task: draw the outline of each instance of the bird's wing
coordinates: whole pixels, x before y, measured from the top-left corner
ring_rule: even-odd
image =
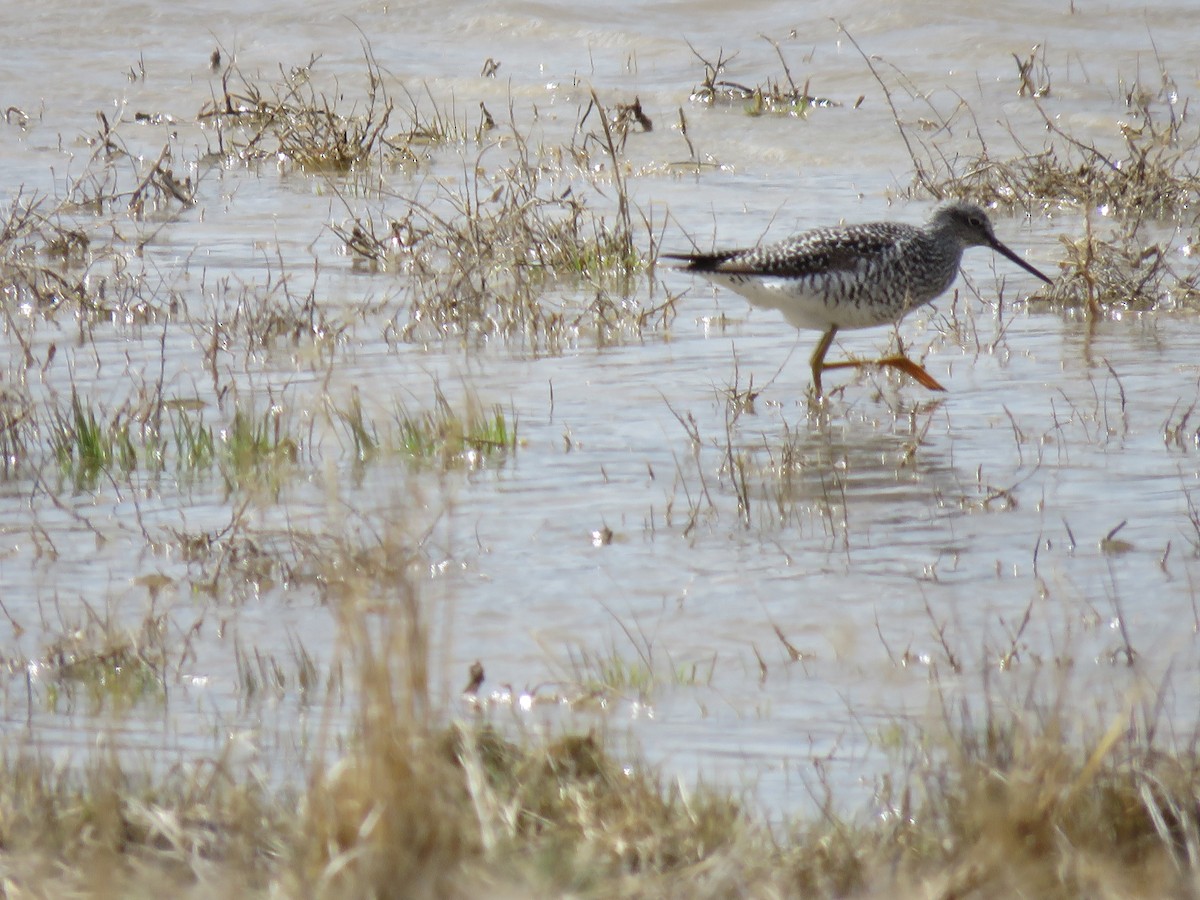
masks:
[[[891,223],[880,223],[869,228],[833,228],[808,232],[781,242],[737,251],[689,254],[662,254],[666,258],[683,260],[687,271],[710,272],[734,275],[763,275],[798,278],[841,271],[853,272],[889,250],[893,250],[906,233],[902,228],[893,227]]]

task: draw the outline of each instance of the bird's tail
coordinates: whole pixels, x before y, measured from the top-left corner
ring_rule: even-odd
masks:
[[[735,253],[689,253],[685,254],[667,253],[661,253],[658,258],[679,261],[684,265],[677,267],[686,271],[695,271],[699,272],[714,271],[723,263],[734,257]]]

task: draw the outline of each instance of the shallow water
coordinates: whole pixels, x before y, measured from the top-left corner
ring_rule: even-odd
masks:
[[[1054,87],[1042,108],[1072,134],[1120,146],[1112,125],[1127,116],[1121,92],[1139,78],[1156,91],[1166,70],[1186,98],[1198,79],[1188,40],[1200,24],[1194,6],[991,4],[829,4],[756,3],[731,16],[725,4],[449,4],[435,18],[423,3],[243,4],[171,11],[139,2],[81,9],[54,3],[0,9],[0,81],[28,121],[0,126],[7,190],[62,196],[84,168],[99,109],[128,123],[138,111],[175,119],[121,132],[152,157],[170,137],[192,152],[199,203],[179,219],[125,226],[150,238],[132,264],[160,302],[177,301],[173,323],[104,322],[79,339],[79,323],[7,308],[8,382],[24,379],[18,348],[54,362],[33,371],[33,397],[69,397],[72,385],[108,409],[161,380],[169,396],[215,402],[213,369],[264,408],[277,403],[305,426],[304,471],[274,502],[247,510],[257,539],[287,548],[294,523],[342,534],[403,513],[431,535],[428,596],[437,613],[439,687],[451,701],[472,659],[484,661],[488,692],[504,684],[548,700],[573,676],[571,653],[649,655],[665,684],[647,702],[619,702],[606,723],[672,772],[754,785],[772,808],[807,803],[815,758],[845,788],[884,765],[871,739],[896,714],[923,715],[940,692],[976,696],[1007,653],[1014,685],[1069,653],[1081,711],[1113,710],[1169,670],[1174,715],[1188,728],[1200,691],[1195,641],[1200,445],[1186,410],[1200,400],[1200,330],[1190,314],[1135,314],[1092,324],[1022,305],[1035,280],[979,250],[968,255],[957,294],[906,320],[899,333],[950,391],[942,398],[879,375],[841,376],[826,410],[809,409],[807,358],[815,338],[680,273],[660,270],[633,293],[646,306],[679,293],[670,325],[608,342],[583,331],[560,353],[513,339],[392,341],[387,322],[403,322],[404,276],[357,269],[327,226],[380,206],[328,176],[204,162],[213,135],[194,126],[195,113],[219,88],[207,60],[218,42],[245,72],[271,73],[319,58],[313,76],[352,95],[362,89],[364,39],[400,96],[430,94],[472,123],[480,101],[546,143],[567,142],[592,89],[608,103],[640,98],[656,129],[629,137],[627,189],[671,247],[737,245],[835,219],[924,219],[928,204],[900,200],[913,168],[875,78],[833,18],[880,64],[907,116],[926,104],[895,85],[897,69],[946,117],[962,98],[976,115],[953,120],[967,148],[977,126],[999,157],[1012,150],[1008,131],[1037,146],[1045,127],[1031,101],[1017,96],[1014,59],[1043,44]],[[96,615],[137,622],[153,602],[182,634],[200,617],[187,665],[173,672],[167,708],[118,715],[52,706],[18,672],[2,694],[8,731],[49,749],[91,746],[100,732],[119,745],[159,753],[204,754],[233,733],[249,758],[303,760],[309,713],[291,689],[275,702],[245,704],[233,664],[234,645],[287,661],[301,645],[322,665],[332,659],[331,616],[304,586],[248,580],[240,604],[212,611],[184,589],[190,565],[169,549],[171,531],[220,532],[235,513],[219,478],[131,477],[72,492],[47,459],[38,481],[23,474],[0,485],[0,565],[12,657],[40,655],[40,640]],[[394,462],[355,467],[344,433],[320,411],[360,390],[370,413],[432,404],[435,383],[454,401],[468,393],[512,412],[519,424],[520,450],[503,464],[437,477]],[[226,345],[209,359],[210,327],[236,313],[240,286],[280,280],[347,329],[326,358],[300,347]],[[687,42],[709,59],[737,54],[726,75],[749,84],[780,75],[779,59],[761,34],[776,38],[797,82],[843,105],[798,120],[703,106],[688,99],[703,73]],[[1050,273],[1061,256],[1059,238],[1083,233],[1080,210],[997,218],[1001,238]],[[394,209],[439,180],[452,184],[481,151],[470,143],[438,152],[414,171],[384,172]],[[874,354],[890,337],[881,329],[846,334],[838,353]],[[761,390],[753,408],[729,424],[726,391]],[[724,463],[730,446],[745,464],[747,511]],[[546,701],[522,721],[558,723],[567,713]],[[681,108],[701,167],[674,165],[690,155],[677,124]],[[177,587],[153,599],[143,579],[161,572]],[[1123,627],[1140,656],[1137,670],[1122,665]],[[497,79],[478,77],[486,59],[501,61]],[[777,632],[803,654],[792,661]],[[679,421],[691,416],[700,442]]]

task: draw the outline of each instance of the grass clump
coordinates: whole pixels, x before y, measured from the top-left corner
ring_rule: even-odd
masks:
[[[797,85],[778,42],[764,36],[772,45],[778,57],[783,73],[783,78],[768,78],[765,82],[750,86],[725,78],[726,70],[737,54],[726,58],[722,52],[718,52],[716,61],[711,61],[691,46],[691,52],[703,64],[704,73],[701,84],[692,90],[691,97],[693,101],[710,105],[725,104],[742,104],[747,114],[753,116],[768,114],[785,115],[803,118],[814,108],[826,108],[840,105],[831,100],[810,94],[808,80],[801,86]]]
[[[62,471],[73,478],[77,486],[94,485],[99,475],[112,469],[125,474],[137,468],[138,452],[133,442],[129,421],[119,413],[106,420],[82,400],[73,388],[70,409],[55,411],[51,442],[51,449]]]
[[[1048,204],[1097,209],[1134,224],[1146,220],[1171,220],[1187,214],[1200,198],[1200,175],[1192,164],[1200,144],[1200,130],[1184,130],[1184,117],[1176,110],[1177,92],[1165,88],[1154,97],[1136,89],[1126,96],[1126,108],[1133,122],[1117,124],[1120,148],[1111,152],[1068,134],[1039,106],[1050,137],[1045,147],[1006,159],[994,159],[982,142],[976,156],[958,160],[952,169],[932,162],[918,168],[918,181],[935,196],[965,197],[987,205],[1030,207]]]
[[[628,194],[623,146],[629,130],[593,95],[578,121],[571,145],[563,147],[533,146],[514,122],[505,138],[482,149],[476,159],[466,161],[462,183],[441,182],[433,186],[434,195],[396,196],[404,212],[354,210],[347,205],[347,219],[331,228],[358,265],[402,275],[405,304],[402,316],[390,323],[384,337],[414,341],[435,337],[523,339],[536,349],[560,352],[582,334],[595,332],[602,343],[667,322],[673,311],[672,300],[646,308],[633,294],[654,255],[641,251],[638,230],[651,231],[648,218],[637,224]]]
[[[73,635],[47,650],[50,679],[47,683],[47,706],[57,711],[63,703],[74,708],[80,699],[85,699],[92,710],[110,708],[123,709],[149,699],[162,700],[166,694],[161,674],[132,641],[125,640],[109,641],[103,647],[95,648],[81,635]]]
[[[229,489],[252,486],[278,488],[284,476],[298,460],[300,441],[285,431],[282,409],[273,406],[260,415],[240,407],[236,408],[230,424],[219,433],[221,452],[219,462],[221,473]]]
[[[261,412],[234,402],[231,417],[218,425],[204,414],[205,401],[190,399],[143,400],[140,409],[129,399],[113,413],[100,410],[73,388],[68,407],[50,405],[48,423],[23,394],[0,394],[0,452],[4,452],[4,470],[12,472],[35,461],[29,456],[44,439],[59,470],[79,490],[94,489],[101,477],[126,478],[140,469],[156,475],[172,470],[182,483],[216,470],[228,491],[263,489],[275,494],[299,465],[304,439],[291,431],[289,413],[277,402]],[[471,395],[456,406],[435,386],[432,408],[415,409],[398,402],[392,411],[390,423],[382,428],[369,418],[356,392],[346,407],[331,407],[332,414],[346,438],[354,461],[359,464],[379,459],[382,452],[420,466],[477,469],[502,462],[518,448],[518,430],[515,414],[500,405],[485,406]]]
[[[61,309],[88,314],[102,313],[112,309],[111,298],[97,292],[88,279],[88,263],[92,261],[95,251],[87,231],[47,211],[44,198],[32,197],[20,192],[13,199],[0,226],[0,278],[11,303],[51,318]],[[130,285],[120,279],[106,287],[114,293]],[[27,346],[26,365],[34,363]]]
[[[584,646],[570,649],[568,655],[568,672],[565,679],[573,693],[570,702],[577,706],[595,701],[604,704],[620,699],[635,701],[644,704],[653,704],[658,694],[669,688],[693,687],[710,683],[717,664],[715,656],[703,663],[681,664],[672,660],[668,654],[665,664],[656,652],[653,639],[639,631],[625,629],[625,635],[633,649],[632,655],[622,651],[614,642],[606,645],[603,651],[592,650]]]
[[[346,436],[355,461],[361,463],[376,459],[382,453],[398,453],[417,466],[432,465],[444,471],[460,467],[475,469],[502,462],[518,448],[518,430],[515,416],[498,404],[486,407],[470,394],[463,400],[461,410],[451,403],[439,387],[434,385],[432,408],[414,409],[397,400],[391,415],[392,422],[381,429],[365,410],[359,393],[355,390],[346,406],[331,405],[332,414]]]
[[[153,772],[123,763],[114,755],[99,749],[83,768],[63,768],[32,751],[6,752],[0,762],[3,778],[0,787],[0,837],[5,849],[6,879],[37,896],[150,897],[183,890],[186,896],[199,896],[222,887],[237,894],[261,892],[268,880],[271,859],[278,853],[280,837],[292,830],[287,807],[251,777],[230,782],[225,765]]]
[[[417,595],[411,552],[402,545],[387,552],[390,570],[410,573],[390,583],[387,616],[360,613],[360,596],[376,597],[375,576],[361,566],[335,566],[342,578],[330,587],[339,600],[340,648],[358,673],[361,702],[352,747],[338,762],[315,773],[301,807],[302,833],[294,876],[321,896],[467,896],[506,891],[559,894],[564,891],[604,892],[624,880],[697,864],[728,840],[727,830],[738,822],[737,805],[715,793],[665,788],[649,773],[622,765],[592,734],[567,734],[543,740],[504,735],[483,722],[447,725],[431,701],[427,611]]]
[[[615,651],[608,654],[592,653],[583,648],[573,661],[576,672],[575,681],[585,696],[607,698],[632,694],[639,699],[650,698],[655,684],[655,673],[643,659],[629,659]]]
[[[217,433],[184,403],[164,402],[171,432],[170,445],[165,444],[151,417],[139,422],[140,415],[123,408],[110,416],[96,411],[73,388],[70,408],[54,410],[50,431],[50,449],[62,472],[72,478],[78,488],[94,487],[100,475],[128,475],[141,465],[152,465],[157,471],[166,465],[168,445],[175,451],[175,468],[180,473],[195,474],[217,466],[229,489],[253,485],[279,484],[286,471],[297,462],[301,441],[285,431],[282,410],[274,405],[261,416],[239,406],[235,408],[231,421]]]
[[[335,408],[334,413],[350,440],[354,458],[357,462],[364,463],[373,458],[380,449],[380,440],[375,425],[369,421],[363,408],[359,391],[355,389],[349,404],[344,408]]]
[[[930,751],[932,761],[922,762],[909,785],[889,799],[897,831],[889,838],[906,847],[905,867],[936,896],[1145,897],[1179,896],[1195,888],[1200,877],[1200,755],[1194,742],[1172,751],[1158,746],[1154,724],[1139,716],[1117,718],[1106,730],[1072,730],[1060,710],[1041,708],[1029,701],[1025,709],[1011,710],[987,700],[981,709],[961,708],[957,714],[947,712],[940,732],[914,734],[905,742],[907,751]]]
[[[456,414],[444,396],[438,390],[435,409],[417,413],[400,408],[396,412],[399,445],[403,452],[415,461],[435,461],[445,469],[459,463],[471,468],[481,467],[490,459],[502,459],[505,454],[515,451],[517,440],[515,422],[511,427],[502,406],[496,405],[486,411],[472,404],[464,416]]]
[[[294,274],[286,272],[283,262],[278,261],[278,273],[269,269],[264,283],[245,282],[234,276],[222,277],[216,281],[203,313],[198,314],[193,322],[197,339],[210,348],[210,353],[215,356],[219,347],[235,338],[241,339],[248,350],[255,349],[271,350],[281,346],[300,346],[305,344],[320,352],[333,346],[347,332],[348,324],[329,316],[318,301],[315,284],[303,292],[293,289]]]
[[[285,71],[277,84],[263,84],[242,72],[236,61],[223,68],[219,95],[199,111],[198,120],[214,125],[223,155],[232,153],[244,161],[275,159],[287,160],[305,171],[343,174],[372,162],[392,163],[411,162],[417,159],[408,146],[411,141],[388,133],[395,107],[387,92],[384,76],[368,45],[364,45],[368,93],[362,105],[346,112],[339,109],[336,99],[314,86],[313,79],[319,56],[312,56],[306,64]]]
[[[1145,243],[1134,233],[1116,233],[1109,239],[1093,234],[1089,215],[1085,234],[1080,238],[1061,237],[1065,258],[1060,262],[1061,274],[1054,284],[1040,290],[1032,299],[1037,304],[1050,304],[1056,308],[1085,310],[1089,315],[1111,314],[1126,311],[1200,309],[1200,268],[1167,243],[1156,241]]]
[[[109,710],[119,713],[146,702],[162,703],[166,697],[166,666],[171,650],[166,639],[164,620],[152,610],[135,628],[120,624],[110,615],[98,614],[89,609],[87,621],[75,627],[69,627],[48,640],[37,657],[5,660],[10,671],[18,666],[29,675],[31,692],[35,684],[41,688],[46,708],[60,712],[83,706],[88,713]]]
[[[205,424],[201,416],[194,415],[189,403],[179,401],[167,402],[171,427],[177,468],[180,472],[199,472],[207,470],[215,463],[217,456],[217,448],[211,427]]]
[[[490,175],[489,182],[442,195],[433,204],[411,204],[403,221],[389,221],[382,236],[371,221],[360,217],[338,232],[347,245],[388,268],[397,268],[404,274],[405,310],[388,328],[385,337],[413,341],[431,336],[479,339],[495,337],[520,340],[543,352],[560,352],[583,335],[594,334],[602,344],[670,322],[675,307],[673,298],[647,306],[632,295],[636,276],[648,267],[636,244],[633,226],[621,213],[612,221],[593,212],[565,178],[549,184],[544,167],[518,163]]]
[[[522,276],[589,275],[601,278],[638,271],[645,265],[632,233],[632,225],[621,213],[612,224],[591,212],[583,196],[574,191],[561,162],[530,158],[531,149],[523,146],[513,160],[489,170],[478,170],[460,190],[444,189],[433,203],[414,200],[401,219],[385,217],[382,225],[369,217],[356,217],[350,224],[335,227],[335,232],[357,255],[388,268],[396,267],[426,276],[451,276],[456,284],[477,275],[490,278],[504,273],[519,286]],[[582,166],[589,160],[587,151],[579,151]],[[451,266],[449,273],[439,267]]]
[[[30,398],[23,392],[4,388],[0,390],[0,475],[6,478],[13,477],[28,460],[30,447],[36,443],[35,414]]]

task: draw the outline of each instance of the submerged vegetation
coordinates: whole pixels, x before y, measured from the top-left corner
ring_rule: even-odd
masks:
[[[479,662],[459,699],[443,687],[456,602],[487,574],[443,526],[462,483],[521,479],[532,415],[471,368],[489,344],[532,358],[668,336],[679,299],[652,281],[666,214],[638,204],[638,173],[701,169],[631,161],[661,115],[634,98],[579,91],[561,142],[549,139],[538,110],[458,107],[385,71],[367,44],[358,86],[324,79],[319,56],[266,78],[215,52],[212,95],[184,124],[154,113],[130,122],[103,114],[60,197],[15,192],[0,223],[0,284],[9,364],[0,383],[0,481],[21,512],[4,520],[0,566],[69,573],[36,597],[0,598],[11,641],[0,651],[11,739],[0,762],[0,851],[5,891],[41,896],[474,897],[1190,896],[1200,889],[1200,722],[1169,717],[1170,671],[1154,680],[1119,608],[1107,620],[1088,597],[1078,603],[1103,652],[1062,640],[1031,599],[1020,623],[1001,620],[1005,640],[961,637],[926,604],[929,653],[880,641],[885,671],[929,682],[932,714],[853,720],[863,742],[890,760],[885,772],[856,773],[870,788],[870,813],[848,811],[827,770],[835,751],[795,750],[814,811],[763,814],[755,792],[675,779],[609,740],[612,718],[561,728],[551,715],[631,710],[651,718],[677,696],[708,714],[723,665],[741,665],[760,681],[799,677],[813,655],[774,623],[781,653],[730,664],[715,653],[678,658],[613,613],[630,646],[574,634],[552,683],[492,689]],[[927,457],[938,405],[848,407],[841,431],[824,407],[770,431],[756,415],[754,386],[729,388],[715,439],[689,412],[671,410],[683,432],[666,506],[645,515],[644,543],[659,529],[703,547],[703,524],[750,556],[749,531],[791,571],[799,551],[774,536],[818,536],[814,580],[904,521],[906,484],[921,482],[923,517],[1011,514],[1045,455],[1127,437],[1126,390],[1112,367],[1091,405],[1065,395],[1040,431],[1004,408],[1014,465],[1000,474]],[[1121,310],[1197,309],[1200,270],[1173,244],[1193,230],[1199,188],[1192,162],[1199,142],[1169,80],[1158,93],[1130,85],[1117,152],[1071,136],[1042,109],[1048,144],[997,159],[985,142],[965,153],[952,126],[974,115],[966,105],[919,132],[892,105],[921,192],[1046,213],[1083,209],[1084,233],[1063,240],[1060,277],[1033,302],[1095,318]],[[160,234],[218,195],[207,215],[239,200],[234,174],[266,179],[270,170],[323,203],[313,222],[287,222],[312,242],[301,264],[238,234],[210,257],[153,256]],[[694,116],[717,104],[801,120],[835,106],[797,82],[779,45],[771,41],[783,73],[751,87],[730,80],[730,57],[705,58]],[[631,512],[583,526],[556,507],[545,518],[594,556],[628,550]],[[170,712],[195,706],[210,715],[217,753],[161,753]],[[1080,713],[1083,669],[1121,674],[1119,708]],[[1016,59],[1021,102],[1051,103],[1053,80],[1043,56]],[[1194,452],[1194,403],[1178,402],[1160,427],[1168,452]],[[102,553],[133,560],[104,587],[114,608],[92,603],[82,576]],[[590,450],[555,404],[552,380],[544,422],[573,461]],[[942,340],[984,354],[1005,343],[955,319],[942,324]],[[962,540],[953,534],[913,581],[918,591],[958,565]],[[1135,550],[1118,523],[1098,543],[1117,608],[1115,559]],[[856,490],[893,496],[892,520],[860,522],[851,502]],[[465,347],[463,371],[452,378],[425,370],[426,346]],[[473,506],[466,541],[485,559],[496,526]],[[67,716],[89,717],[86,743],[39,733]],[[1037,569],[1052,540],[1038,534],[1032,562],[1037,600],[1059,592]],[[1185,550],[1200,550],[1200,516],[1185,485]],[[414,358],[400,379],[378,374],[373,353]],[[351,274],[330,297],[324,250]],[[1032,620],[1049,632],[1050,652],[1029,649]],[[539,536],[520,539],[522,553],[561,553]],[[623,376],[600,367],[588,390],[604,390]],[[851,426],[893,417],[867,441]],[[587,477],[620,480],[592,455]],[[257,279],[245,277],[245,243],[254,245]],[[647,462],[639,483],[659,488],[662,476]],[[682,107],[678,129],[696,163]],[[718,573],[742,591],[743,573]],[[1168,575],[1169,537],[1157,565]]]

